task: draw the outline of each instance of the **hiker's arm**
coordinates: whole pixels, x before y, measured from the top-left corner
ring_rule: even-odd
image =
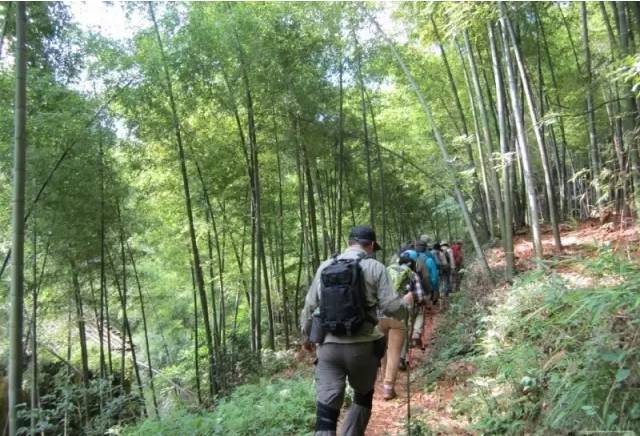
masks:
[[[372,275],[377,287],[377,293],[378,305],[384,315],[398,319],[402,319],[406,316],[409,305],[392,288],[391,283],[386,270],[381,263],[376,263],[372,269]]]
[[[301,329],[302,335],[305,340],[308,338],[311,328],[312,314],[319,305],[321,268],[319,268],[308,290],[305,300],[305,304],[300,316]]]

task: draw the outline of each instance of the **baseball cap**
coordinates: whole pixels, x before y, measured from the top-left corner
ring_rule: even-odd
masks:
[[[418,256],[417,252],[414,250],[405,250],[405,251],[401,253],[400,257],[405,257],[409,258],[413,261],[415,262],[417,260]]]
[[[374,242],[374,251],[381,250],[382,247],[376,242],[376,235],[374,230],[370,226],[364,225],[360,225],[352,228],[349,234],[349,240],[354,240],[367,245],[372,242]]]

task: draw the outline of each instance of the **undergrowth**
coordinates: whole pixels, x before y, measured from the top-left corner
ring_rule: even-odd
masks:
[[[451,405],[456,415],[469,420],[471,428],[485,434],[518,434],[522,433],[555,434],[598,431],[632,431],[640,429],[640,268],[607,250],[601,250],[594,259],[574,259],[572,266],[593,279],[588,287],[573,288],[563,279],[562,274],[537,270],[519,276],[512,287],[496,290],[491,297],[483,298],[471,287],[454,297],[451,309],[443,319],[438,329],[438,338],[425,371],[428,389],[433,389],[439,381],[456,383],[458,394]]]
[[[207,435],[297,435],[311,433],[315,421],[314,384],[307,378],[298,376],[294,378],[272,381],[264,380],[259,383],[240,386],[227,398],[221,401],[213,412],[195,413],[184,410],[175,412],[160,419],[148,419],[136,426],[129,428],[123,433],[130,436],[157,435],[165,435],[169,436],[182,435],[202,436]]]

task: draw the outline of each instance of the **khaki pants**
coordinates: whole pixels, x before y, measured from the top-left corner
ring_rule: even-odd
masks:
[[[406,332],[404,322],[398,320],[387,318],[383,318],[378,322],[378,327],[383,334],[387,337],[387,350],[386,355],[383,361],[384,373],[384,385],[390,387],[394,386],[397,376],[401,354]]]

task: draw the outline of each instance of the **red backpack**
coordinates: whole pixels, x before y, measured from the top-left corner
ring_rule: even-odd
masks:
[[[456,243],[452,245],[451,249],[453,253],[455,263],[458,268],[462,265],[463,260],[463,256],[462,249],[461,245]]]

